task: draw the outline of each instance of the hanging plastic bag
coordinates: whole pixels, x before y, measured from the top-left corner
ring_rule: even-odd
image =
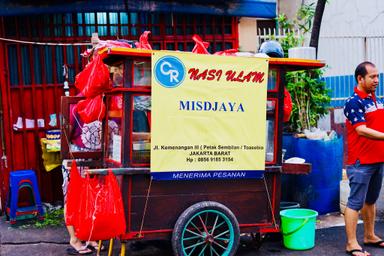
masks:
[[[123,204],[120,189],[117,181],[112,171],[109,171],[107,175],[93,178],[88,175],[86,177],[84,183],[83,191],[79,205],[79,221],[75,229],[76,236],[81,240],[89,241],[92,240],[106,240],[117,237],[124,234],[126,227]]]
[[[88,98],[91,98],[96,96],[111,89],[112,85],[110,80],[108,67],[103,63],[101,57],[97,54],[93,59],[84,69],[84,70],[77,74],[75,80],[75,85],[78,89],[82,91],[83,95]]]
[[[94,121],[102,120],[104,117],[106,112],[106,108],[102,98],[102,95],[98,95],[97,97],[91,98],[79,101],[76,106],[77,106],[77,112],[82,122],[86,123],[90,123]]]
[[[285,87],[284,89],[284,103],[283,116],[283,120],[284,122],[288,122],[290,118],[292,110],[293,105],[291,96],[289,92]]]
[[[102,127],[102,123],[99,121],[95,121],[93,122],[84,124],[82,128],[81,139],[82,142],[87,149],[96,150],[100,150],[101,148]]]
[[[93,65],[92,66],[91,72],[86,85],[82,91],[85,97],[90,98],[94,97],[103,93],[111,89],[112,87],[112,83],[110,79],[108,67],[103,63],[101,58],[98,54],[92,61]]]
[[[201,38],[201,37],[195,34],[192,38],[195,43],[195,45],[193,49],[192,48],[192,53],[203,54],[211,54],[207,51],[207,47],[208,49],[210,43],[208,42],[204,42]]]
[[[149,32],[150,33],[152,32],[148,31],[144,31],[142,35],[140,36],[139,40],[140,41],[135,43],[136,48],[141,49],[153,50],[152,49],[152,48],[148,41]]]
[[[81,91],[87,86],[89,78],[96,62],[92,61],[88,63],[87,63],[84,69],[75,76],[75,84],[74,82],[75,87]]]
[[[74,82],[75,87],[81,91],[83,90],[87,83],[89,75],[90,75],[91,69],[91,63],[88,63],[82,71],[78,73],[75,77],[75,84]]]
[[[66,198],[65,203],[66,208],[65,217],[65,222],[67,226],[76,226],[77,222],[78,213],[79,205],[79,195],[81,195],[83,189],[82,188],[82,179],[81,177],[75,160],[73,160],[71,165],[69,181],[68,185]]]

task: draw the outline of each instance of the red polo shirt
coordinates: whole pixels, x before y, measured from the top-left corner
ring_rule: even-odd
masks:
[[[361,125],[365,125],[370,128],[384,133],[384,110],[383,101],[380,99],[376,99],[375,94],[367,94],[358,90],[355,86],[354,93],[346,102],[344,109],[344,113],[346,117],[348,154],[347,164],[353,164],[359,159],[361,164],[369,164],[381,162],[384,162],[384,140],[379,140],[371,139],[358,135],[355,128]]]

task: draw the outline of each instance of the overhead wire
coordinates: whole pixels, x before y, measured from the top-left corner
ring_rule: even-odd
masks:
[[[75,46],[88,45],[92,45],[92,42],[74,43],[65,43],[47,42],[38,42],[21,40],[5,38],[0,37],[0,41],[13,42],[13,43],[28,44],[36,45],[55,46]]]

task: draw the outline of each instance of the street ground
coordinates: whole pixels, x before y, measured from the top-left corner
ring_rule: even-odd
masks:
[[[42,256],[57,256],[66,255],[66,248],[68,248],[68,236],[65,227],[37,229],[35,228],[16,228],[10,227],[9,223],[2,220],[0,222],[0,256]],[[332,214],[325,216],[319,216],[317,224],[315,247],[313,249],[305,251],[294,251],[284,248],[281,239],[277,236],[267,236],[264,240],[259,249],[254,248],[240,247],[237,256],[267,256],[301,255],[305,256],[346,255],[344,250],[345,236],[342,216],[338,214]],[[142,242],[128,244],[126,254],[132,256],[172,256],[171,246],[169,241],[144,241]],[[384,222],[377,220],[377,233],[384,237]],[[373,255],[384,255],[384,249],[370,248],[365,248]],[[113,247],[113,255],[119,255],[120,247],[119,241],[115,241]],[[362,224],[358,225],[358,238],[362,242],[363,229]],[[108,249],[109,241],[104,241],[104,244]],[[107,255],[107,252],[102,252],[101,255]]]

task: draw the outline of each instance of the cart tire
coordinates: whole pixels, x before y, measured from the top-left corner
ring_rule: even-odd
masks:
[[[174,254],[178,256],[207,255],[234,256],[240,243],[240,231],[238,221],[232,212],[225,206],[219,203],[211,201],[203,201],[195,204],[186,209],[180,216],[177,221],[174,228],[172,238],[172,245]]]

